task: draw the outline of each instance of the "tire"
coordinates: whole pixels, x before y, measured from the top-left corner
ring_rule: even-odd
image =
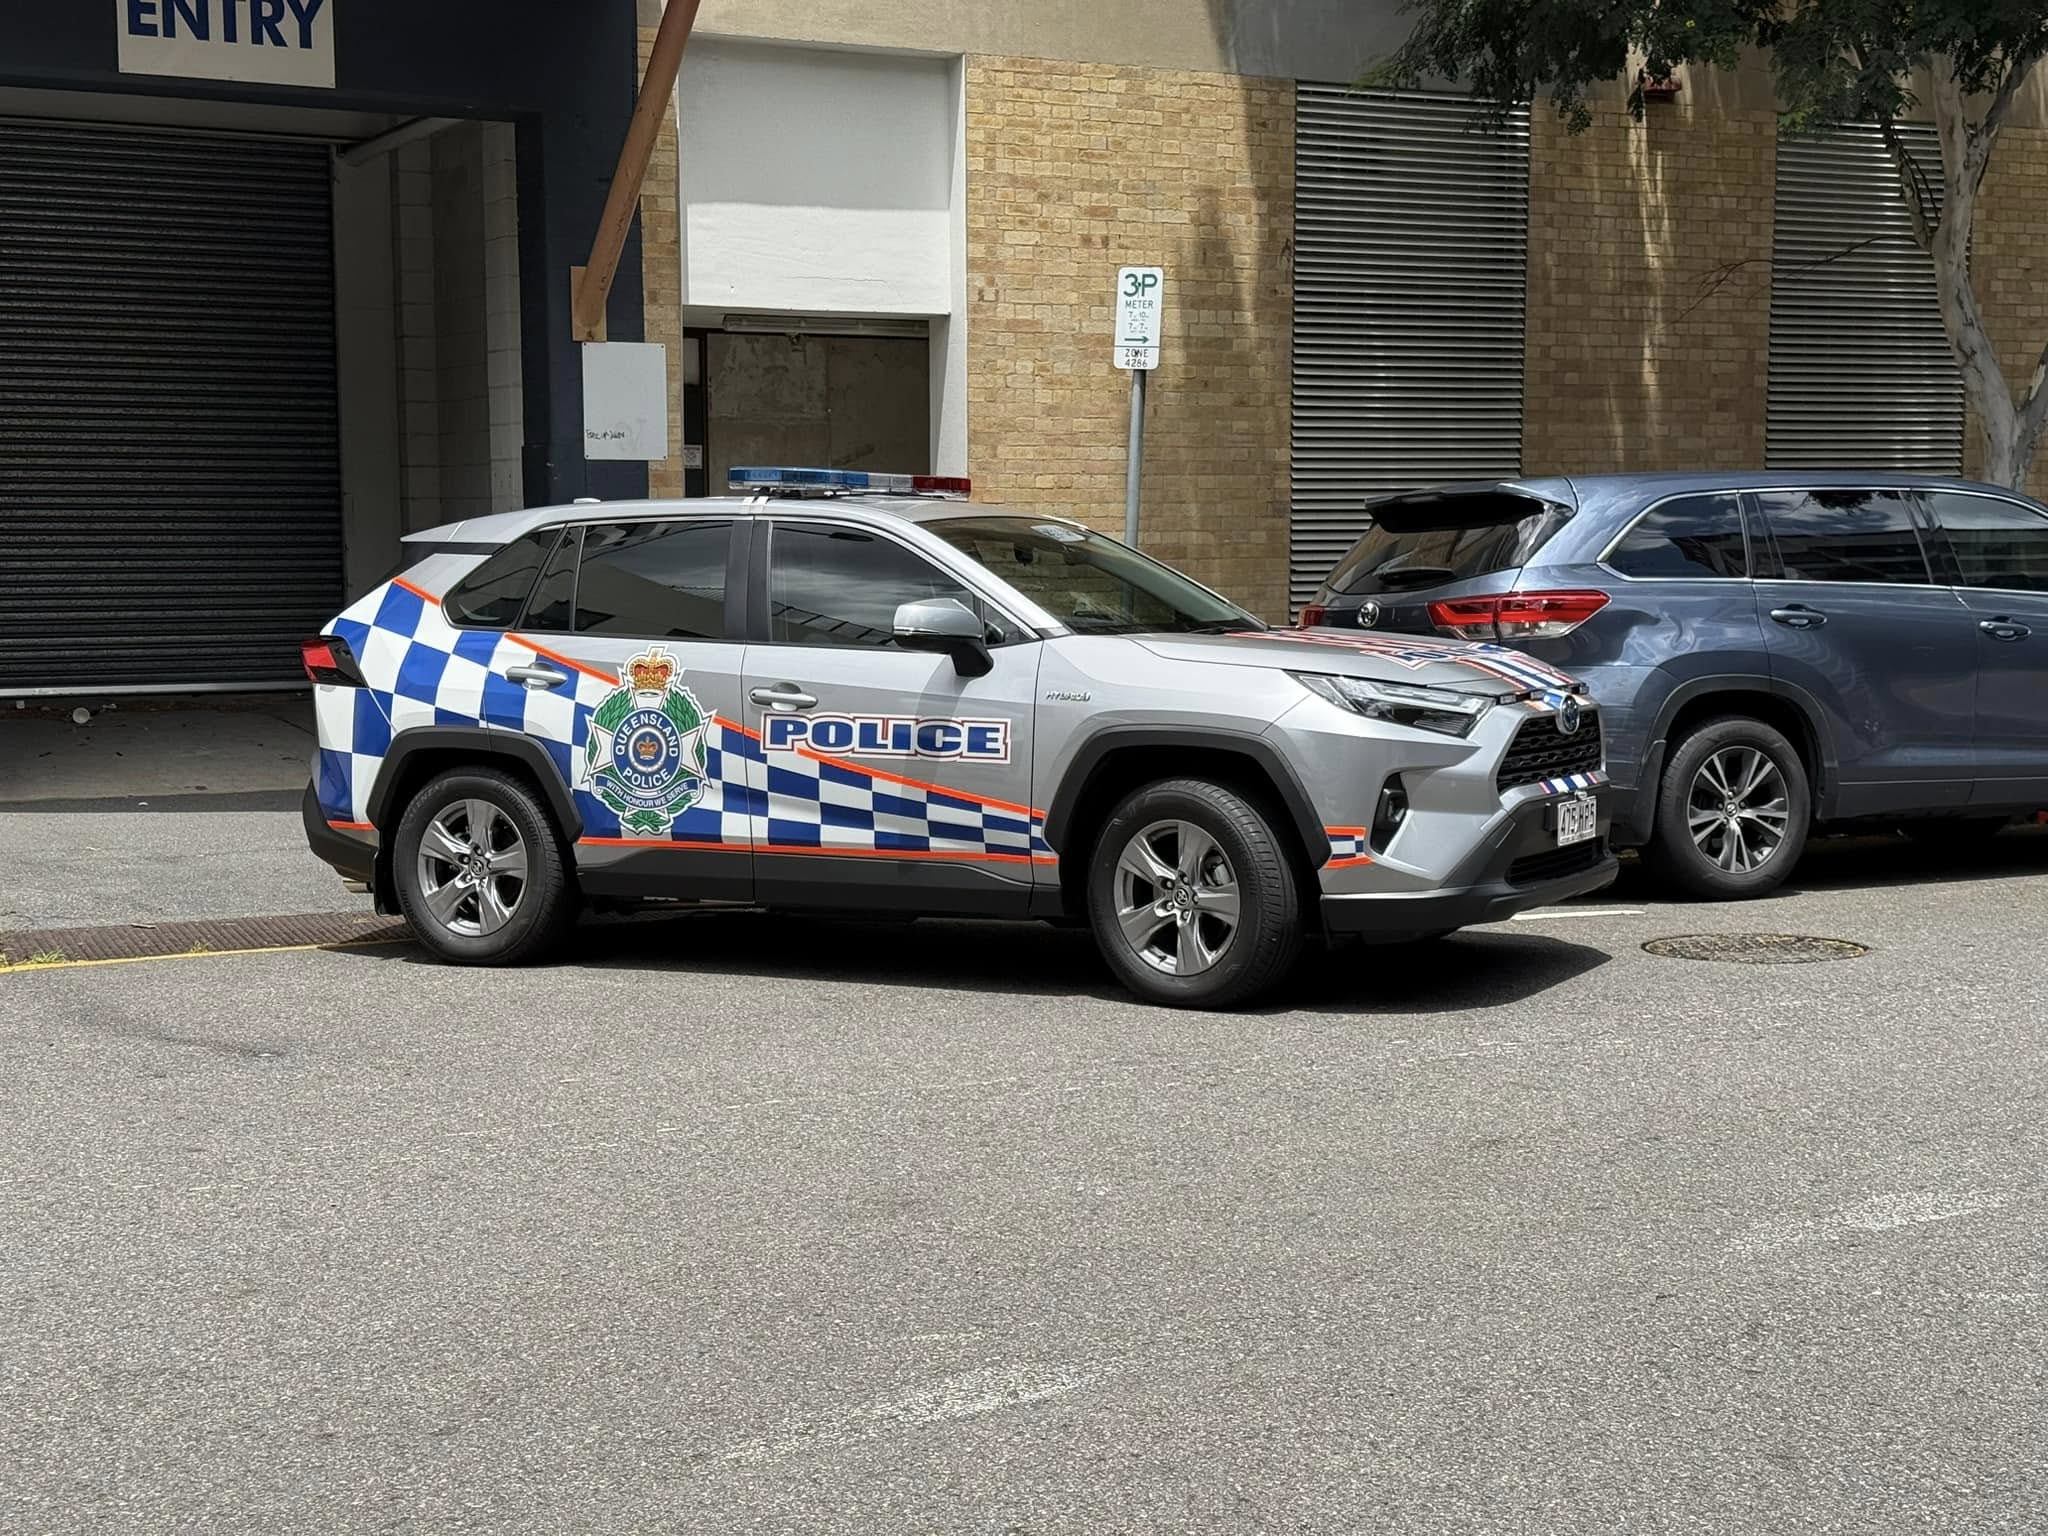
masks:
[[[401,907],[419,940],[438,958],[455,963],[484,966],[518,965],[539,959],[561,940],[573,922],[577,908],[560,835],[544,805],[522,780],[492,768],[473,768],[441,774],[411,798],[400,820],[394,842],[392,876]],[[461,851],[475,841],[474,826],[482,819],[499,864],[495,872]],[[479,870],[490,874],[486,884],[475,879]],[[486,887],[494,899],[486,906]]]
[[[1086,907],[1097,944],[1109,966],[1129,989],[1148,1002],[1174,1007],[1222,1009],[1243,1005],[1269,989],[1291,969],[1303,942],[1301,906],[1295,873],[1269,819],[1258,806],[1231,789],[1203,780],[1175,779],[1144,786],[1122,800],[1098,835],[1089,867]],[[1235,892],[1236,923],[1227,923],[1225,890]],[[1183,870],[1192,855],[1200,869]]]
[[[1683,894],[1706,900],[1740,900],[1766,895],[1788,878],[1803,852],[1811,822],[1811,787],[1798,753],[1782,733],[1750,717],[1723,717],[1707,722],[1679,743],[1665,770],[1658,794],[1655,829],[1647,853],[1653,871]],[[1769,763],[1765,778],[1751,789],[1735,830],[1725,823],[1698,826],[1703,842],[1695,837],[1693,816],[1731,803],[1716,787],[1720,781],[1737,790],[1758,761]],[[1761,839],[1776,833],[1768,850],[1760,850]],[[1739,846],[1731,854],[1728,839],[1739,834]]]

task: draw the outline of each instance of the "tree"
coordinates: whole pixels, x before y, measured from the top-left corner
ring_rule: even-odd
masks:
[[[1640,117],[1643,79],[1660,80],[1681,64],[1734,69],[1747,47],[1768,50],[1788,128],[1810,132],[1840,121],[1874,121],[1890,150],[1916,237],[1932,258],[1945,331],[1983,435],[1985,478],[2015,488],[2023,485],[2048,419],[2048,337],[2029,381],[2015,391],[1988,335],[1970,264],[1971,237],[1987,170],[2014,104],[2048,47],[2048,5],[2036,0],[1414,0],[1419,23],[1402,48],[1368,74],[1369,83],[1402,89],[1435,78],[1464,79],[1497,113],[1545,94],[1574,133],[1591,126],[1585,91],[1641,65],[1628,105]],[[1909,155],[1896,124],[1922,104],[1915,90],[1925,89],[1941,150],[1940,184]]]

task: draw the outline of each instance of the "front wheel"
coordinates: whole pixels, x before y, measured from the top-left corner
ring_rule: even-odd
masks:
[[[1660,787],[1650,861],[1655,871],[1684,893],[1707,900],[1735,900],[1761,896],[1781,885],[1803,853],[1811,818],[1810,787],[1804,767],[1793,745],[1773,727],[1750,717],[1727,717],[1708,722],[1681,741],[1672,756]]]
[[[478,767],[438,776],[411,799],[399,823],[392,851],[394,882],[405,917],[426,947],[442,959],[474,965],[516,965],[539,957],[565,934],[576,912],[564,856],[549,814],[526,784],[502,771]]]
[[[1223,1009],[1245,1003],[1273,986],[1293,964],[1302,940],[1299,892],[1282,843],[1261,808],[1232,789],[1208,781],[1186,779],[1157,782],[1130,794],[1111,815],[1096,841],[1088,879],[1088,913],[1099,949],[1124,984],[1147,1001],[1178,1007]]]

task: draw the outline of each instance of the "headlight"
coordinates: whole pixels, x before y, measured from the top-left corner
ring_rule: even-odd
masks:
[[[1464,737],[1497,700],[1487,695],[1327,674],[1292,673],[1297,681],[1333,704],[1366,717],[1451,736]]]

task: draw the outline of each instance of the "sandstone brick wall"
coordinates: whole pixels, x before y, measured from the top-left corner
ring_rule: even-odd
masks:
[[[1682,100],[1652,105],[1643,124],[1618,108],[1602,109],[1587,132],[1573,137],[1540,102],[1532,116],[1524,473],[1761,467],[1764,455],[1776,121],[1769,111],[1696,110]]]
[[[673,101],[662,122],[640,198],[645,342],[662,344],[667,348],[669,458],[648,465],[650,497],[682,497],[684,488],[683,443],[682,266],[677,116]],[[643,77],[656,34],[655,25],[643,25],[639,31],[640,70]]]
[[[1117,267],[1157,263],[1166,269],[1167,324],[1162,364],[1150,380],[1141,545],[1274,619],[1285,616],[1290,375],[1293,89],[1288,81],[971,55],[966,78],[969,458],[977,499],[1053,509],[1114,532],[1122,529],[1129,380],[1111,361],[1111,292]]]
[[[2048,338],[2048,129],[2008,126],[2000,136],[1980,199],[1974,232],[1972,268],[1986,323],[2016,398],[2025,391]],[[1984,454],[1974,412],[1964,441],[1966,473],[1981,474]],[[2048,455],[2038,455],[2028,488],[2037,497],[2048,496]]]

